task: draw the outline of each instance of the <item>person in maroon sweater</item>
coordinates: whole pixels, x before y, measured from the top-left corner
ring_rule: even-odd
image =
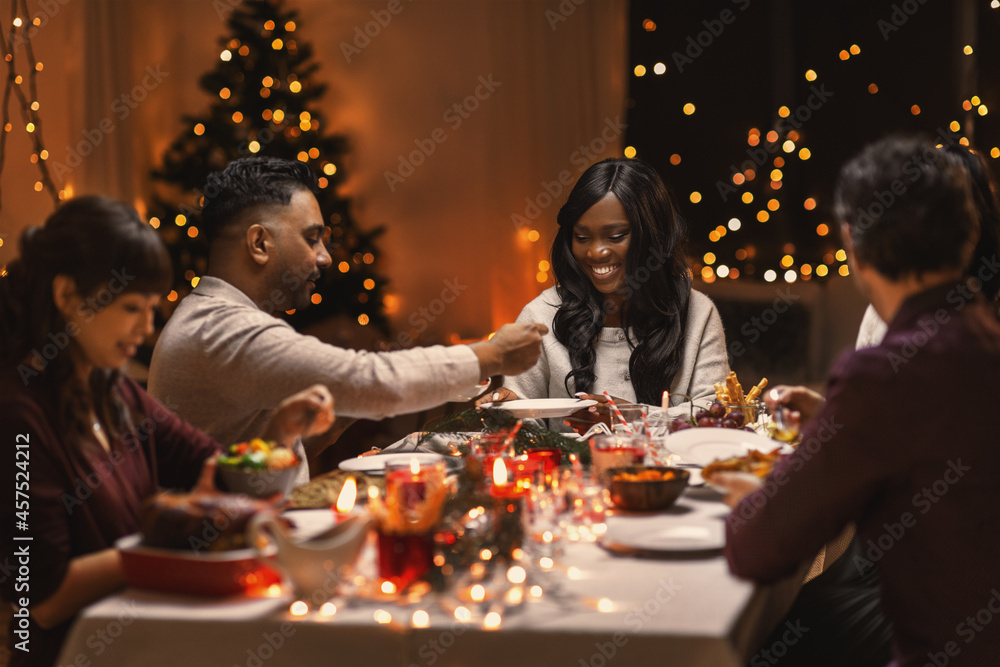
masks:
[[[727,502],[735,507],[727,519],[726,557],[734,575],[764,583],[792,573],[849,522],[856,522],[862,552],[851,559],[861,573],[877,567],[881,580],[882,605],[893,626],[894,666],[994,665],[1000,655],[1000,485],[997,481],[1000,459],[995,419],[996,381],[1000,374],[1000,316],[982,296],[982,285],[1000,270],[996,255],[965,271],[978,235],[978,216],[972,201],[968,174],[954,156],[920,140],[889,138],[867,148],[842,168],[836,192],[836,207],[852,272],[889,328],[882,345],[849,353],[836,362],[823,398],[803,388],[778,387],[769,395],[769,404],[782,403],[803,413],[802,443],[762,481],[732,474],[712,479],[728,488]],[[780,664],[780,650],[754,656],[758,664]]]
[[[209,486],[220,444],[178,418],[119,371],[152,330],[153,313],[172,276],[169,258],[156,233],[128,206],[102,197],[81,197],[63,204],[42,226],[28,229],[21,240],[21,254],[0,280],[0,437],[6,452],[0,458],[0,478],[16,487],[0,501],[0,526],[5,537],[0,546],[0,594],[17,609],[10,627],[11,665],[48,665],[54,663],[72,619],[83,607],[122,587],[126,580],[114,540],[138,531],[141,500],[163,488],[192,488],[201,472],[202,486]],[[318,385],[286,399],[261,437],[287,444],[303,433],[321,432],[333,424],[332,398],[325,387]]]

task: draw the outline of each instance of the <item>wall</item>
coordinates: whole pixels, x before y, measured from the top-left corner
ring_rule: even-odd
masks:
[[[298,39],[312,44],[321,67],[317,76],[329,86],[322,110],[337,131],[348,135],[353,145],[344,194],[353,197],[356,216],[363,227],[387,226],[382,242],[383,270],[391,279],[393,326],[402,331],[420,308],[432,305],[449,283],[462,287],[456,302],[435,318],[417,342],[482,336],[514,317],[542,286],[536,280],[538,262],[547,256],[558,205],[544,190],[563,173],[573,180],[592,161],[620,153],[627,56],[624,0],[576,4],[514,0],[448,2],[295,0],[287,5],[300,10]],[[204,111],[210,99],[197,87],[198,76],[211,69],[221,49],[215,41],[227,33],[223,18],[238,0],[50,0],[54,10],[35,36],[35,52],[46,65],[38,80],[50,163],[69,164],[72,153],[87,153],[78,167],[63,174],[62,186],[76,194],[101,192],[141,205],[150,191],[149,172],[179,130],[181,114]],[[10,261],[21,227],[44,219],[53,206],[47,195],[33,192],[24,130],[14,131],[3,181],[0,264]],[[423,163],[401,183],[385,179],[440,127],[446,139],[429,154],[414,156]],[[520,231],[510,219],[530,208],[527,200],[542,203],[530,226]],[[530,228],[538,228],[538,241],[528,241]]]

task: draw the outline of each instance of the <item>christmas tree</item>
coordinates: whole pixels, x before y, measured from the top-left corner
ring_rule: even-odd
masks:
[[[151,224],[159,229],[170,251],[175,266],[175,284],[166,304],[169,310],[195,286],[207,267],[207,244],[198,227],[200,205],[207,176],[240,156],[266,155],[302,161],[315,169],[320,183],[319,204],[327,224],[327,242],[333,261],[312,297],[313,306],[287,315],[294,326],[300,327],[334,316],[346,316],[364,326],[371,326],[387,334],[382,301],[385,280],[376,272],[378,253],[375,243],[383,228],[364,231],[357,228],[350,214],[350,201],[337,195],[337,187],[343,180],[342,159],[349,149],[347,138],[329,133],[318,103],[326,88],[313,80],[319,65],[312,57],[311,45],[297,41],[297,11],[285,10],[282,0],[248,0],[233,8],[224,2],[230,36],[220,38],[221,55],[214,69],[201,77],[199,86],[214,98],[206,114],[181,117],[185,130],[164,153],[162,166],[152,174],[159,185],[151,210]]]

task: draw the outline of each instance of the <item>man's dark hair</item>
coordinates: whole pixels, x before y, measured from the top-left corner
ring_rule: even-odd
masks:
[[[210,174],[207,180],[201,217],[201,226],[211,244],[226,227],[239,219],[244,212],[266,205],[288,205],[295,192],[303,189],[318,195],[317,177],[311,168],[303,162],[271,157],[260,156],[237,159],[229,164],[223,171]]]
[[[856,256],[891,280],[952,268],[965,269],[967,242],[978,232],[979,218],[973,199],[969,174],[957,157],[925,140],[916,138],[888,137],[868,146],[841,169],[835,192],[835,215],[839,220],[848,224]]]

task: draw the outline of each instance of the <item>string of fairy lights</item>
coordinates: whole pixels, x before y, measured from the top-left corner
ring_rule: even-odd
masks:
[[[49,192],[54,204],[66,196],[66,192],[58,189],[50,175],[47,163],[49,152],[45,149],[37,90],[37,76],[44,68],[43,63],[35,57],[32,39],[43,20],[38,15],[30,19],[26,0],[12,0],[11,13],[7,29],[0,32],[0,44],[7,70],[3,96],[0,141],[0,174],[6,161],[7,144],[8,136],[16,129],[10,113],[11,98],[17,98],[23,127],[29,137],[33,149],[28,161],[37,167],[40,176],[33,186],[35,192]],[[25,66],[25,74],[17,73],[23,47]],[[2,208],[2,187],[0,187],[0,208]],[[4,243],[0,237],[0,247]]]
[[[749,218],[765,224],[782,206],[780,191],[785,172],[795,168],[795,160],[803,162],[813,158],[812,150],[804,145],[804,137],[794,128],[781,135],[775,130],[764,132],[755,126],[747,130],[747,146],[756,147],[763,141],[768,143],[769,153],[774,154],[769,170],[766,164],[735,171],[730,178],[733,187],[741,191],[738,201],[746,207],[745,213],[738,213],[709,231],[707,235],[709,242],[716,243],[728,234],[745,230],[744,220]],[[844,248],[829,249],[816,264],[797,262],[795,245],[789,242],[782,245],[783,254],[777,266],[767,267],[762,274],[764,281],[770,283],[780,280],[790,283],[800,280],[850,275]],[[693,271],[707,284],[720,279],[736,280],[749,271],[744,271],[723,261],[715,252],[708,251],[693,263]],[[962,102],[963,111],[985,117],[990,111],[977,94]],[[651,71],[654,76],[663,76],[668,69],[665,63],[657,62],[650,67],[637,63],[632,72],[635,77],[646,77]],[[746,244],[734,251],[733,258],[747,267],[754,258],[755,250],[753,244]],[[838,61],[845,62],[862,54],[859,44],[852,44],[837,54]],[[766,195],[755,195],[749,185],[760,176],[766,176],[770,181],[764,188]],[[829,222],[818,222],[814,234],[826,238],[832,231]],[[811,195],[802,202],[803,211],[814,211],[817,206],[817,199]],[[682,112],[688,117],[697,112],[696,103],[690,101],[683,103]],[[810,68],[802,74],[807,82],[816,82],[819,78],[817,71]],[[694,189],[687,196],[691,204],[696,205],[702,201],[702,194]],[[787,119],[793,111],[783,104],[777,110],[777,117]],[[951,132],[959,135],[963,125],[956,119],[947,124]],[[644,19],[642,29],[652,33],[658,28],[652,19]],[[625,157],[634,158],[638,153],[636,147],[629,145],[622,150]],[[1000,147],[994,145],[987,153],[992,159],[1000,159]],[[669,157],[670,165],[681,165],[682,157],[678,152]],[[870,96],[880,92],[876,82],[866,85]],[[974,48],[966,44],[961,51],[966,57],[974,54]],[[913,103],[908,112],[915,116],[921,113],[919,105]],[[970,146],[968,138],[960,135],[958,141],[961,145]],[[1000,0],[991,0],[990,8],[1000,9]]]

